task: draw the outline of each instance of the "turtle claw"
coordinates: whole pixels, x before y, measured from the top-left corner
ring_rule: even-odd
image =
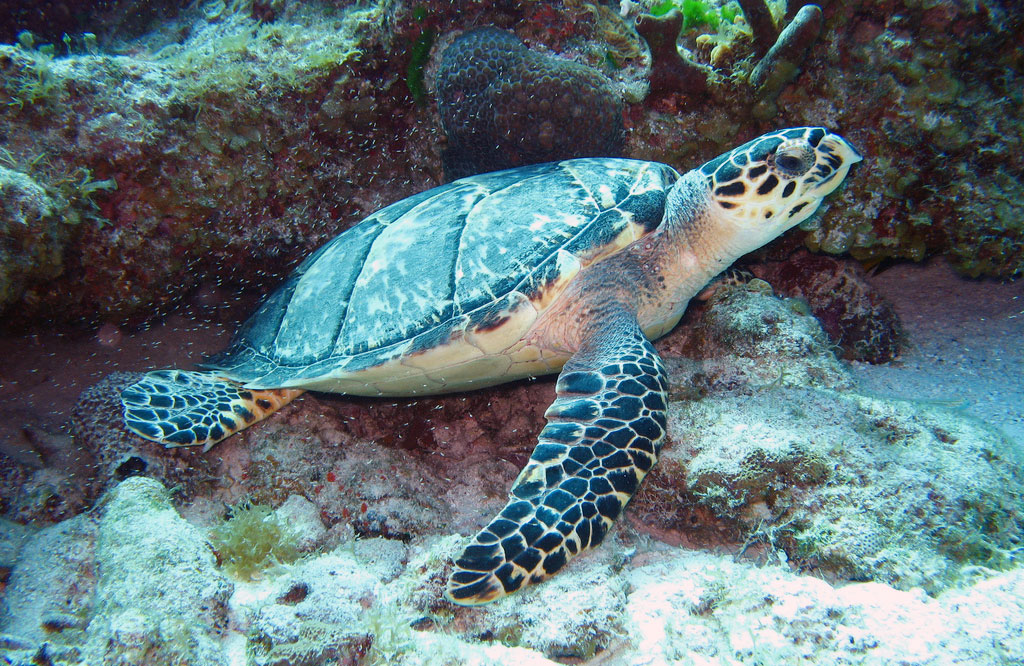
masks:
[[[291,389],[250,390],[237,383],[210,372],[195,372],[176,370],[160,370],[147,373],[141,380],[124,389],[121,394],[125,423],[129,429],[145,439],[162,443],[169,447],[202,445],[204,452],[223,439],[268,416],[301,394],[303,390]]]

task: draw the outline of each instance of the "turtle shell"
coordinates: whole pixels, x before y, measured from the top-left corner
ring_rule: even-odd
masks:
[[[667,191],[680,175],[665,164],[623,159],[576,159],[471,176],[388,205],[330,241],[303,262],[240,328],[227,350],[204,364],[252,388],[293,387],[366,395],[409,395],[459,390],[557,370],[565,359],[524,345],[522,337],[580,269],[615,252],[656,228],[662,222]]]

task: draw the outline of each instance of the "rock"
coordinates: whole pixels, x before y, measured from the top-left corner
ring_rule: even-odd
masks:
[[[227,604],[233,585],[217,570],[215,560],[203,534],[180,517],[171,505],[169,494],[159,483],[147,478],[133,477],[122,482],[103,499],[96,543],[96,589],[83,652],[88,662],[99,664],[173,664],[188,663],[216,665],[226,663],[220,639],[227,626]]]
[[[219,459],[197,455],[197,449],[184,447],[172,448],[142,438],[127,430],[124,425],[120,391],[140,378],[141,374],[117,372],[109,375],[96,384],[83,391],[72,411],[71,428],[73,438],[78,448],[95,463],[90,469],[91,475],[83,479],[84,493],[90,502],[103,493],[128,478],[144,476],[154,479],[168,487],[178,488],[179,496],[188,500],[202,493],[210,494],[219,482]]]
[[[282,505],[275,510],[278,520],[290,526],[299,536],[296,548],[301,552],[308,552],[321,543],[326,535],[327,531],[320,519],[318,507],[301,495],[291,495]]]
[[[70,229],[61,222],[57,204],[45,188],[25,173],[0,166],[0,310],[19,299],[28,285],[42,282],[60,275],[63,270],[63,249],[70,236]]]
[[[779,556],[837,579],[881,581],[903,590],[918,586],[935,593],[958,583],[964,566],[1002,569],[1013,565],[1013,550],[1024,533],[1024,523],[1013,503],[1024,494],[1024,461],[1012,443],[992,428],[939,406],[859,395],[848,371],[834,358],[818,322],[794,302],[773,297],[767,284],[756,280],[740,286],[720,286],[692,329],[663,342],[677,399],[669,405],[669,436],[660,460],[631,507],[645,527],[671,542],[707,546],[727,544],[743,553],[750,547],[769,559]],[[691,361],[671,358],[678,353],[693,355]]]
[[[899,354],[904,335],[902,325],[892,305],[866,279],[864,270],[858,263],[800,251],[788,257],[786,261],[761,264],[754,267],[753,272],[787,297],[804,299],[832,341],[842,348],[843,358],[877,364],[894,360]]]
[[[1012,498],[1024,495],[1024,466],[1013,445],[991,428],[939,408],[832,391],[779,387],[673,405],[670,414],[670,433],[675,443],[665,448],[660,465],[634,507],[654,529],[684,532],[713,529],[706,522],[733,525],[734,547],[785,551],[785,558],[838,579],[881,581],[903,590],[918,586],[935,593],[959,582],[964,565],[1000,569],[1013,565],[1012,551],[1024,528]],[[684,499],[676,510],[656,501],[665,492]],[[710,512],[694,525],[694,503]]]
[[[5,569],[9,573],[15,562],[22,547],[33,533],[32,529],[24,525],[4,519],[0,519],[0,568]]]
[[[679,331],[658,345],[666,356],[666,363],[671,367],[670,388],[676,395],[733,390],[738,387],[801,386],[848,388],[853,384],[848,372],[836,358],[819,322],[812,316],[805,304],[791,299],[783,300],[773,296],[771,286],[759,279],[745,284],[722,283],[714,287],[713,295],[693,326]],[[679,362],[678,355],[697,363]]]
[[[620,661],[624,664],[663,664],[688,659],[695,663],[716,663],[724,654],[741,664],[844,663],[875,664],[909,663],[935,666],[957,662],[994,666],[1024,655],[1021,632],[1024,627],[1021,598],[1024,591],[1024,572],[1019,569],[931,599],[919,590],[899,591],[878,583],[862,583],[836,587],[810,576],[799,576],[778,567],[755,567],[705,553],[689,553],[670,560],[646,563],[627,573],[631,588],[627,609],[627,628],[634,649]]]
[[[268,585],[255,589],[240,584],[232,602],[241,630],[245,632],[252,648],[252,664],[313,664],[324,663],[359,664],[359,657],[368,655],[374,639],[367,628],[368,609],[375,603],[380,580],[356,557],[344,548],[297,563]],[[381,624],[375,629],[381,633],[386,628]]]
[[[3,531],[22,543],[15,559],[5,559],[4,566],[11,566],[10,577],[0,605],[0,633],[14,637],[26,647],[36,646],[45,641],[61,642],[65,635],[81,635],[94,608],[93,594],[96,582],[96,568],[94,544],[97,528],[95,517],[81,515],[33,533],[26,533],[25,529],[9,528]]]

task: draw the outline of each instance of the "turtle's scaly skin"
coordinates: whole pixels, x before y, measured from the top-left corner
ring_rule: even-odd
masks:
[[[209,372],[157,371],[122,392],[127,427],[144,437],[174,445],[211,444],[258,420],[306,389],[365,395],[417,395],[463,390],[561,370],[548,420],[529,462],[514,485],[508,506],[476,536],[457,562],[446,593],[461,605],[487,602],[552,575],[574,555],[599,544],[656,460],[666,430],[665,371],[650,342],[676,325],[690,298],[730,263],[809,217],[860,157],[844,139],[821,128],[795,128],[762,136],[682,176],[663,164],[614,159],[572,160],[471,177],[392,204],[330,242],[306,261],[248,320],[227,350],[208,364]]]
[[[465,604],[485,603],[520,588],[526,581],[537,582],[557,572],[575,554],[599,544],[656,461],[666,430],[667,386],[662,363],[630,312],[616,308],[604,324],[608,329],[585,344],[566,364],[556,384],[557,398],[545,414],[548,420],[530,460],[513,485],[508,505],[479,533],[457,561],[446,592],[452,600]]]
[[[207,372],[193,372],[177,370],[162,370],[147,373],[143,379],[122,391],[126,423],[130,429],[146,438],[173,446],[204,444],[204,451],[231,434],[267,417],[303,393],[297,389],[248,390],[236,383]]]

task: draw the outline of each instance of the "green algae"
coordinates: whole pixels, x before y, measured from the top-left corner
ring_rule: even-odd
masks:
[[[299,556],[299,536],[268,506],[244,500],[232,508],[230,519],[213,530],[211,540],[224,570],[234,577],[244,580],[252,580],[259,577],[264,571],[274,566],[294,562]]]
[[[437,33],[431,27],[423,27],[419,35],[411,44],[409,62],[406,72],[406,86],[416,105],[421,108],[425,107],[427,95],[424,80],[424,68],[428,61],[433,44]],[[421,24],[427,17],[426,9],[420,6],[413,9],[413,18]]]
[[[727,14],[726,9],[718,10],[712,5],[701,0],[665,0],[651,7],[650,12],[652,16],[664,16],[674,9],[679,9],[683,17],[683,31],[698,27],[706,26],[714,30],[718,28],[721,18],[732,24],[736,14],[736,10],[730,7]]]

